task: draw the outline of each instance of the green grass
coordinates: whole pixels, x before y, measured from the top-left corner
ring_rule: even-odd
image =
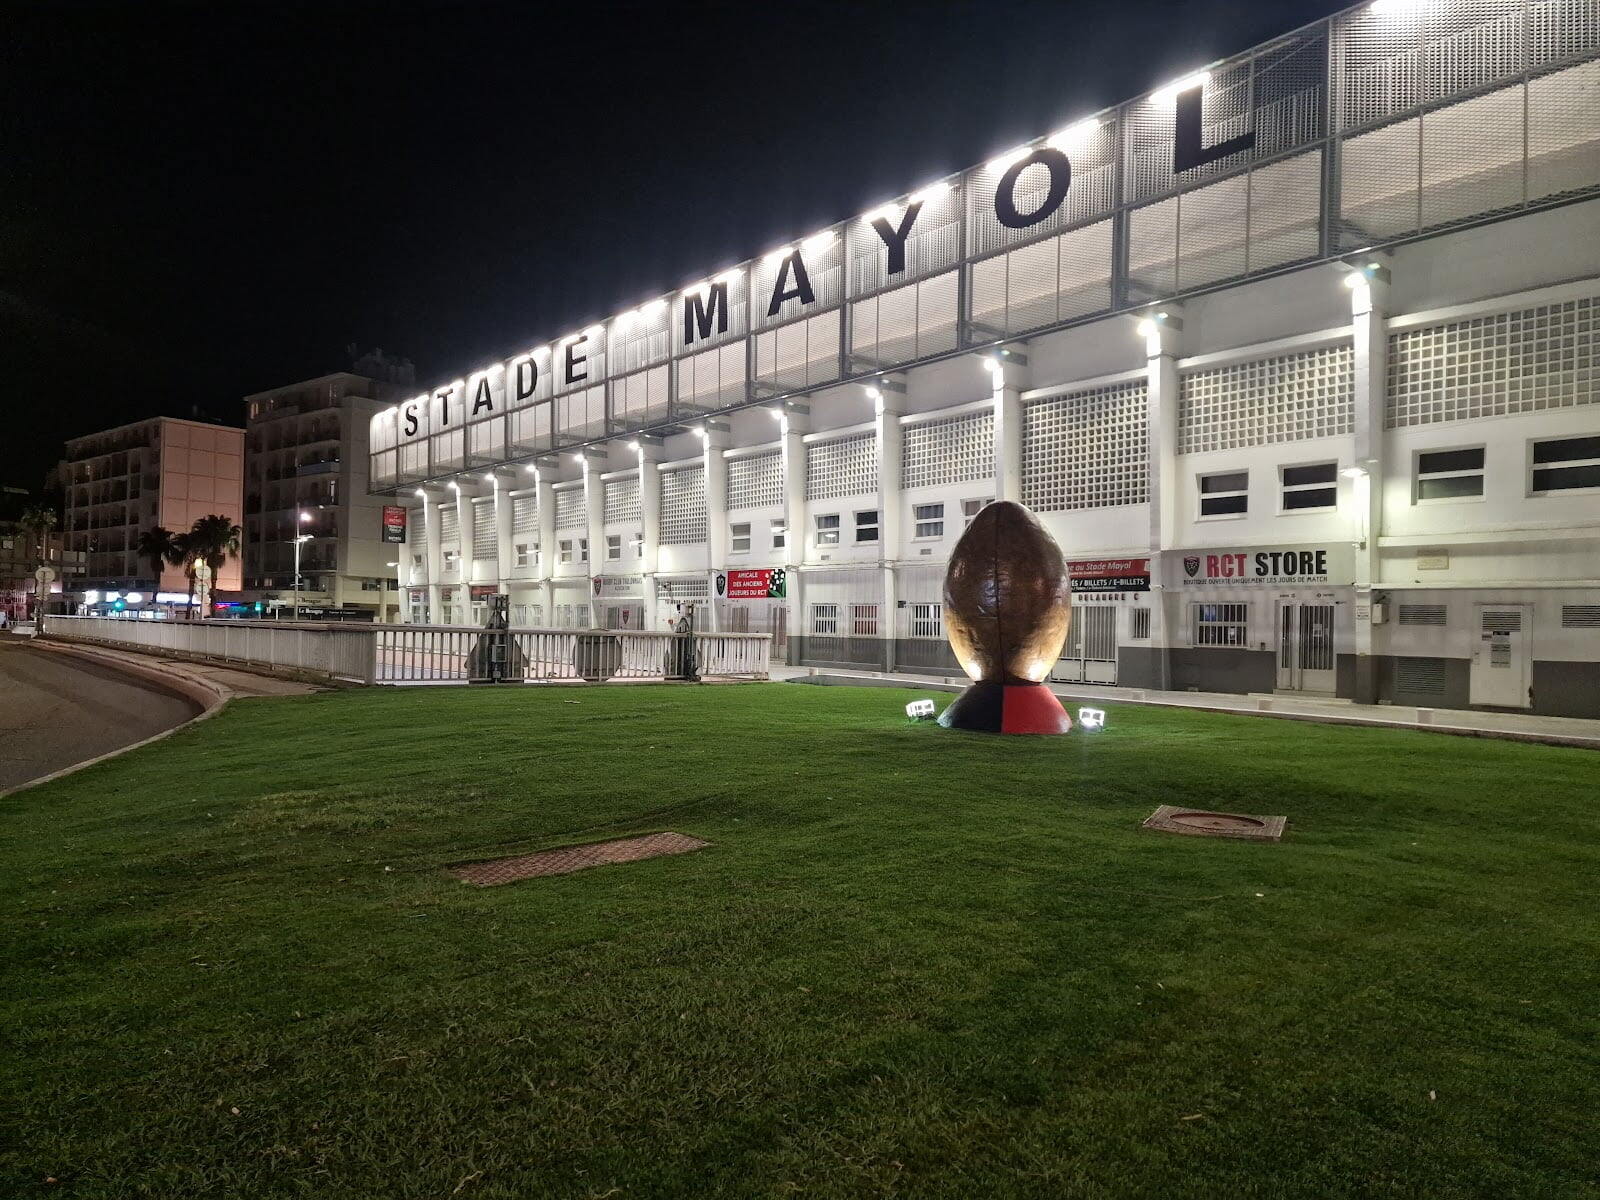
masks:
[[[903,720],[901,691],[775,686],[372,690],[242,703],[163,742],[0,804],[6,931],[0,1194],[90,1197],[1079,1197],[1578,1197],[1598,1194],[1600,756],[1569,749],[1130,707],[1112,708],[1105,731],[1044,740],[956,734]],[[458,884],[440,865],[665,827],[710,839],[703,852],[485,890]],[[1162,802],[1289,814],[1288,839],[1265,845],[1147,834],[1138,823]]]

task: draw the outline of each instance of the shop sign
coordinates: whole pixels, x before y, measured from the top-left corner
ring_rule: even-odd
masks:
[[[1072,560],[1067,563],[1071,588],[1074,593],[1111,591],[1146,592],[1150,590],[1150,567],[1148,558],[1123,559]]]
[[[786,570],[779,569],[747,569],[727,571],[717,575],[716,584],[718,595],[733,599],[786,599]]]
[[[1181,568],[1175,575],[1182,586],[1231,587],[1349,584],[1353,579],[1353,558],[1348,543],[1301,547],[1285,547],[1263,550],[1176,551],[1171,553]]]
[[[407,525],[407,507],[399,505],[384,505],[382,515],[382,542],[386,544],[399,544],[405,542]]]

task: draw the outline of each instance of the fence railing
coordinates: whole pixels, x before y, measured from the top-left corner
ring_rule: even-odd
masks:
[[[429,683],[649,680],[695,678],[768,679],[768,634],[752,634],[530,629],[488,630],[467,626],[387,625],[233,620],[175,621],[49,615],[43,630],[48,635],[292,670],[339,679],[376,684]]]

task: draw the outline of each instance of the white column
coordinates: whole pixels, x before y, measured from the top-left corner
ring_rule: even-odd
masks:
[[[1355,602],[1354,625],[1356,662],[1354,699],[1359,703],[1377,703],[1377,679],[1372,618],[1375,586],[1380,579],[1379,540],[1381,534],[1386,475],[1383,451],[1383,436],[1387,378],[1387,344],[1386,321],[1390,275],[1385,266],[1372,264],[1345,277],[1351,295],[1353,356],[1353,428],[1350,471],[1363,472],[1352,479]]]
[[[590,614],[590,628],[600,628],[603,624],[603,609],[594,583],[605,571],[604,483],[602,476],[606,461],[605,451],[589,448],[584,451],[582,461],[587,529],[586,534],[589,543],[587,596]]]
[[[1137,330],[1144,341],[1147,360],[1147,424],[1149,540],[1152,597],[1151,610],[1151,645],[1157,652],[1156,688],[1163,690],[1170,688],[1170,654],[1181,626],[1181,599],[1168,586],[1168,565],[1163,551],[1175,545],[1180,488],[1177,446],[1179,383],[1177,362],[1181,349],[1183,323],[1180,309],[1173,304],[1142,319]]]
[[[709,630],[721,633],[723,626],[722,605],[715,592],[714,575],[727,568],[729,537],[727,502],[727,468],[723,453],[731,443],[730,430],[727,422],[708,420],[705,424],[704,451],[705,491],[707,515],[707,542],[710,572]]]
[[[1019,344],[986,355],[994,409],[994,477],[995,499],[1021,502],[1022,443],[1022,411],[1021,392],[1030,385],[1028,361]]]
[[[883,600],[883,619],[879,628],[884,641],[883,665],[886,672],[896,670],[896,641],[898,630],[898,591],[895,564],[902,556],[903,544],[904,504],[902,486],[902,457],[904,433],[899,417],[905,410],[906,394],[904,376],[882,379],[869,390],[874,400],[879,498],[881,588]]]
[[[657,465],[661,460],[663,447],[660,439],[641,436],[637,441],[641,514],[641,548],[640,571],[643,579],[644,629],[657,629],[657,589],[656,576],[659,566],[661,480]]]
[[[785,538],[785,564],[787,569],[786,614],[791,663],[797,661],[799,647],[809,628],[805,620],[804,582],[801,570],[808,533],[805,522],[806,450],[803,438],[809,427],[809,412],[790,408],[780,419],[781,456],[784,486]]]
[[[425,492],[422,505],[427,535],[428,551],[425,557],[427,592],[427,623],[432,624],[442,624],[442,579],[443,565],[441,512],[443,501],[431,493]]]
[[[555,622],[553,574],[556,556],[554,495],[552,489],[555,462],[551,461],[548,465],[536,469],[535,474],[539,536],[538,579],[541,598],[542,622],[545,627],[553,627]]]
[[[491,476],[494,488],[494,516],[496,536],[496,566],[495,571],[498,594],[510,595],[510,577],[514,564],[513,539],[513,503],[510,493],[513,483],[513,477],[497,470]]]

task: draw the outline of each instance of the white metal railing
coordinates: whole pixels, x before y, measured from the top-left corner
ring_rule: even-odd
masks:
[[[587,680],[591,682],[683,678],[688,666],[687,639],[668,632],[526,629],[492,631],[470,626],[393,625],[215,619],[198,621],[150,620],[49,615],[43,629],[47,635],[287,669],[366,683],[470,682],[498,676],[509,681]],[[769,634],[696,633],[693,637],[693,667],[701,677],[767,679]]]

